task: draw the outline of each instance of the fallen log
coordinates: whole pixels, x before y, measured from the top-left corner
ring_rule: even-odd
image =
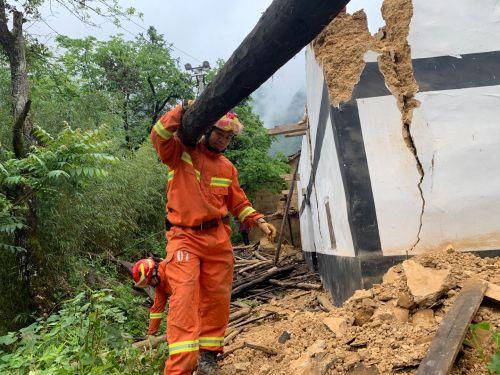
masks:
[[[180,136],[183,143],[190,147],[194,147],[201,136],[221,117],[229,110],[246,98],[313,39],[339,12],[348,2],[348,0],[311,0],[307,1],[299,0],[274,0],[262,16],[254,28],[246,37],[212,81],[183,116]]]
[[[235,296],[253,286],[263,282],[270,279],[276,275],[285,272],[290,271],[295,268],[295,264],[291,264],[280,268],[276,267],[272,267],[260,276],[233,289],[232,296]]]
[[[476,313],[480,305],[487,287],[487,283],[481,280],[469,279],[465,284],[449,311],[445,315],[442,322],[439,327],[427,353],[417,370],[416,375],[441,374],[448,374],[462,345],[469,324]]]

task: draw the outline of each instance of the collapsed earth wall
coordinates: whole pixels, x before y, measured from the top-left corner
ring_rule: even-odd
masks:
[[[487,0],[479,6],[473,0],[458,0],[451,8],[448,1],[402,0],[385,0],[381,9],[386,25],[372,36],[366,27],[366,16],[362,11],[337,17],[315,40],[306,52],[307,98],[310,132],[303,140],[298,183],[302,245],[307,260],[319,269],[336,302],[340,303],[351,295],[354,290],[371,285],[390,266],[410,256],[451,244],[459,251],[477,251],[484,255],[496,253],[500,245],[500,165],[497,161],[500,154],[500,42],[496,36],[500,33],[500,0]]]

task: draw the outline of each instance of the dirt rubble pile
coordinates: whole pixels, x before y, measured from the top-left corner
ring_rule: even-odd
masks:
[[[500,258],[480,258],[471,254],[457,252],[450,248],[445,250],[422,254],[391,268],[384,276],[383,282],[368,290],[359,290],[341,307],[335,309],[326,299],[326,293],[315,291],[306,292],[297,291],[258,307],[261,314],[274,312],[273,318],[253,327],[248,327],[238,335],[227,349],[239,348],[246,341],[274,350],[278,354],[272,355],[246,347],[233,352],[224,358],[223,367],[225,373],[318,375],[323,374],[369,374],[414,373],[426,353],[440,323],[468,278],[479,278],[494,284],[500,284]],[[488,374],[484,364],[474,350],[466,349],[455,364],[452,374]],[[500,327],[500,309],[484,300],[473,321],[489,321],[493,329]]]

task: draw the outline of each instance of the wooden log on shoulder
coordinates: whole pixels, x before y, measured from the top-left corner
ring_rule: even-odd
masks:
[[[274,0],[262,16],[254,28],[247,36],[212,81],[183,116],[180,136],[183,143],[190,147],[194,147],[201,136],[220,118],[229,110],[246,98],[313,39],[339,12],[348,2],[348,0],[307,0]]]
[[[487,287],[487,283],[481,280],[472,279],[467,281],[450,309],[444,317],[442,322],[437,331],[435,336],[425,357],[419,367],[416,374],[419,375],[440,374],[444,375],[449,373],[463,342],[469,324],[476,313],[480,305]]]

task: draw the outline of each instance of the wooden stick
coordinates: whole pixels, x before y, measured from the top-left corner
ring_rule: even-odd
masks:
[[[301,293],[300,293],[290,298],[295,299],[296,299],[305,295],[311,294],[311,291],[306,291]]]
[[[295,187],[297,175],[298,173],[299,163],[297,162],[291,184],[289,194],[287,195],[287,199],[282,220],[277,244],[275,256],[274,261],[274,265],[278,264],[279,257],[283,239],[284,233],[285,224],[288,216],[288,213],[292,199],[293,194]]]
[[[476,313],[480,305],[487,287],[487,283],[481,280],[473,279],[468,279],[449,311],[445,315],[441,324],[438,329],[427,353],[416,373],[417,375],[440,374],[448,374],[452,367],[467,331],[468,326],[473,317]]]
[[[273,356],[278,354],[276,351],[270,348],[259,345],[252,343],[248,342],[244,342],[244,346],[251,349],[258,350],[270,355],[274,355]]]
[[[159,336],[155,336],[151,338],[137,342],[133,343],[132,346],[136,348],[140,348],[147,349],[151,348],[152,349],[156,348],[158,345],[164,342],[167,340],[166,335],[161,335]]]
[[[318,284],[302,283],[287,282],[281,281],[274,279],[270,279],[269,282],[271,284],[285,287],[301,289],[317,290],[322,289],[322,286]]]
[[[275,312],[271,312],[267,314],[260,317],[250,319],[243,322],[237,324],[230,328],[236,328],[244,326],[257,321],[264,319],[268,317],[276,314]]]
[[[267,260],[269,260],[263,256],[257,251],[255,251],[254,254],[255,257],[259,259],[264,261]]]
[[[258,284],[271,278],[280,273],[292,270],[296,266],[293,264],[291,264],[280,268],[276,267],[273,267],[266,272],[262,275],[248,282],[233,289],[232,296],[234,296],[240,293],[254,285]]]
[[[261,261],[258,263],[253,264],[246,267],[238,271],[239,274],[246,272],[264,265],[272,264],[272,262],[271,260],[267,260],[265,261]]]
[[[249,312],[250,314],[252,309],[250,307],[246,307],[244,308],[239,310],[229,316],[229,321],[233,321],[240,318],[245,316],[249,314]]]
[[[222,358],[225,358],[236,351],[241,349],[245,348],[245,344],[244,343],[224,352],[222,356]]]
[[[225,346],[231,343],[234,338],[243,331],[243,327],[236,329],[231,332],[228,334],[226,336],[224,340],[224,346]]]

